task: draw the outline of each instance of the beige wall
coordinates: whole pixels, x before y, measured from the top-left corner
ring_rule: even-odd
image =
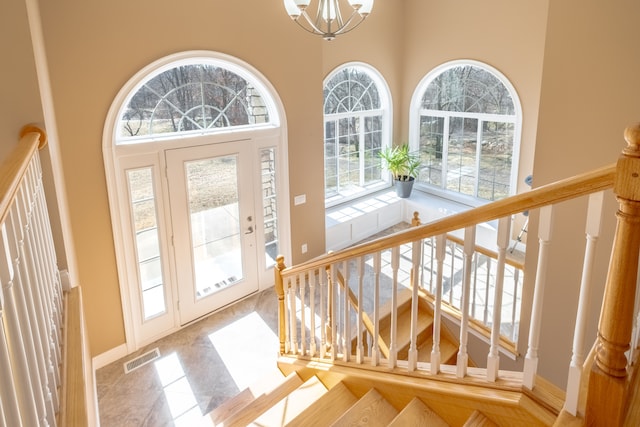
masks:
[[[0,40],[0,56],[4,59],[1,73],[2,79],[0,86],[0,138],[0,159],[4,158],[18,141],[19,132],[23,125],[30,123],[42,123],[43,117],[40,101],[40,97],[26,9],[24,0],[5,0],[0,15],[0,26],[2,33]]]
[[[318,107],[322,101],[322,40],[301,33],[285,14],[281,3],[256,0],[243,2],[215,0],[180,2],[135,1],[83,2],[65,0],[57,2],[41,2],[41,12],[56,109],[61,150],[64,164],[73,166],[65,171],[71,221],[73,226],[80,281],[83,287],[91,352],[97,355],[124,343],[123,322],[102,155],[102,134],[106,114],[115,95],[129,78],[148,63],[174,52],[196,49],[213,50],[236,56],[257,68],[272,82],[284,104],[288,123],[291,195],[307,193],[307,204],[291,209],[292,247],[299,248],[305,241],[309,248],[308,256],[316,256],[324,250],[324,235],[315,230],[323,230],[324,218],[323,187],[323,164],[312,159],[322,159],[322,110]],[[294,263],[302,260],[294,251]],[[309,228],[308,223],[321,225]]]
[[[586,2],[578,0],[565,0],[558,2],[550,2],[547,41],[545,52],[538,131],[534,168],[534,184],[539,185],[615,162],[625,144],[622,136],[625,126],[640,120],[640,56],[638,52],[637,18],[640,14],[640,2],[628,0],[613,0],[609,2]],[[575,260],[581,261],[584,241],[574,236],[584,235],[585,217],[576,215],[578,205],[585,205],[585,201],[564,204],[559,207],[553,229],[553,237],[544,304],[543,331],[540,346],[541,358],[556,353],[557,363],[542,365],[541,374],[557,383],[564,384],[563,363],[570,361],[573,326],[577,305],[576,296],[581,273],[580,269],[567,267]],[[587,346],[591,347],[596,335],[596,328],[606,272],[614,223],[615,202],[609,192],[602,239],[598,243],[598,261],[595,273],[594,290],[591,302],[592,311],[587,338]]]

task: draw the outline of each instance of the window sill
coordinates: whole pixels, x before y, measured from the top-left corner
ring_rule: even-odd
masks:
[[[447,216],[468,210],[472,207],[414,189],[409,198],[401,198],[396,195],[395,190],[388,188],[378,192],[326,209],[325,225],[326,229],[326,251],[339,250],[354,244],[401,222],[411,223],[414,212],[418,212],[422,224]],[[489,247],[495,246],[497,223],[486,223],[477,228],[477,243],[482,246]],[[453,234],[462,236],[462,230]]]

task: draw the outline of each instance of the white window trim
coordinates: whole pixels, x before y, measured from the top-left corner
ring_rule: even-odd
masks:
[[[517,187],[517,181],[520,158],[520,151],[522,128],[522,108],[519,96],[515,88],[506,76],[497,69],[485,63],[469,59],[460,59],[444,63],[434,68],[423,77],[416,87],[411,98],[409,116],[409,142],[411,149],[415,150],[419,149],[419,125],[421,114],[427,112],[431,115],[444,117],[450,115],[445,112],[422,109],[422,98],[426,89],[431,82],[446,70],[460,66],[469,65],[484,69],[492,73],[509,91],[514,105],[515,115],[472,114],[474,118],[484,116],[488,119],[495,117],[502,121],[510,122],[509,118],[513,117],[514,128],[513,165],[510,180],[510,195],[515,194]],[[415,188],[428,193],[432,193],[446,199],[450,199],[471,206],[478,206],[486,203],[477,198],[440,189],[417,182]],[[464,117],[466,113],[454,113],[458,117]]]
[[[331,78],[344,69],[353,67],[362,68],[367,71],[369,76],[374,82],[379,93],[381,105],[389,107],[386,109],[369,110],[362,112],[368,116],[374,116],[381,112],[383,125],[382,130],[382,147],[392,146],[393,124],[393,106],[391,94],[388,84],[380,72],[368,63],[354,61],[342,64],[333,69],[325,78],[323,82],[323,89]],[[341,197],[335,200],[328,201],[325,196],[325,208],[331,208],[367,195],[373,193],[391,185],[390,174],[383,174],[383,183],[377,186],[373,186],[368,190],[350,197]],[[353,113],[337,113],[331,115],[332,119],[352,117]],[[323,130],[325,121],[324,118],[324,98],[323,101]],[[326,195],[326,188],[323,180],[323,187]],[[323,136],[323,145],[324,143],[324,134]]]

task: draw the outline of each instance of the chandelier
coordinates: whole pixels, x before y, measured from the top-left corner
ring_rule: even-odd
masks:
[[[316,11],[309,11],[311,0],[284,0],[285,7],[290,17],[304,29],[313,34],[320,35],[326,40],[332,40],[337,36],[348,32],[354,29],[363,22],[370,13],[373,6],[374,0],[341,0],[318,0]],[[346,6],[347,1],[350,7]]]

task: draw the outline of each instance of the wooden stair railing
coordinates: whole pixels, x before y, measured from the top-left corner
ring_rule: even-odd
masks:
[[[57,264],[38,150],[46,146],[46,132],[33,124],[22,128],[19,142],[4,162],[0,171],[0,287],[0,425],[15,426],[57,425],[81,427],[91,425],[88,415],[89,404],[94,401],[87,386],[88,364],[82,324],[82,306],[78,289],[63,290]]]
[[[402,245],[414,245],[424,239],[439,236],[486,222],[506,218],[523,211],[545,208],[541,215],[539,264],[544,264],[549,226],[543,222],[552,215],[550,206],[564,201],[598,193],[613,187],[619,202],[618,221],[601,314],[595,360],[589,376],[586,421],[588,425],[623,425],[628,405],[630,363],[624,353],[629,350],[634,321],[638,308],[634,305],[640,247],[640,124],[626,129],[625,135],[628,145],[616,165],[608,166],[534,189],[528,192],[495,202],[382,238],[327,255],[293,267],[285,268],[284,259],[280,257],[276,275],[276,286],[279,296],[286,291],[294,295],[296,291],[291,279],[312,272],[320,273],[327,267],[346,266],[349,259],[362,261],[361,257],[370,256],[376,257],[381,251],[397,252],[391,258],[393,282],[398,283],[397,253]],[[542,280],[535,290],[529,344],[523,376],[523,387],[531,388],[535,386],[535,371],[537,364],[537,341],[539,337],[539,316],[543,285]],[[412,266],[410,281],[416,280],[413,271],[419,264],[414,260]],[[281,334],[281,350],[286,354],[284,342],[288,339]],[[335,347],[336,343],[326,336],[328,347]],[[581,330],[583,319],[579,317],[576,334]],[[489,381],[500,381],[500,377],[492,378],[488,375]],[[395,367],[395,361],[387,361],[390,367]],[[409,371],[416,368],[409,363],[408,367]],[[498,253],[502,256],[504,251],[502,246]],[[283,303],[282,312],[288,310]],[[335,356],[336,348],[330,350]]]

